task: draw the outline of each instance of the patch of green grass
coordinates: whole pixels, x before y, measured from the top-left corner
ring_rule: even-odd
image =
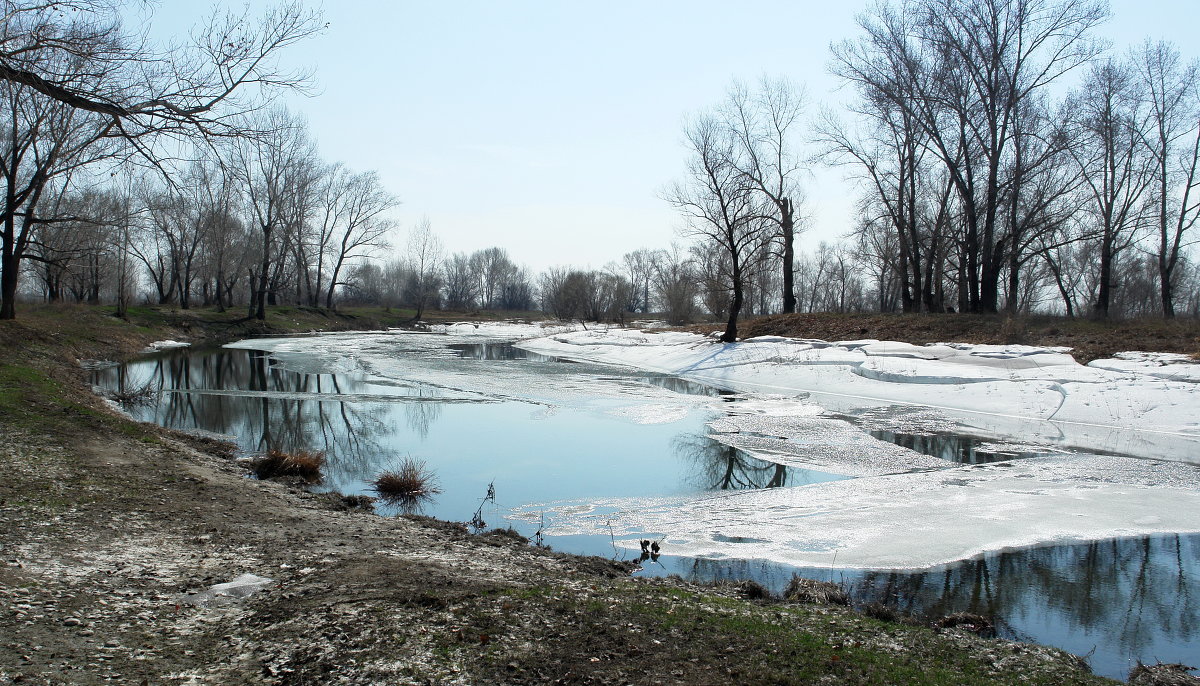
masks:
[[[156,444],[162,442],[158,436],[139,424],[98,410],[78,400],[77,390],[71,389],[32,366],[5,363],[0,365],[0,413],[8,426],[22,430],[59,433],[80,424],[114,430],[145,443]]]

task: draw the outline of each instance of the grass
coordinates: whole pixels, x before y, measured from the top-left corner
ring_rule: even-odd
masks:
[[[636,682],[638,673],[630,665],[644,664],[667,665],[655,675],[670,683],[857,684],[909,684],[972,685],[1020,683],[1054,685],[1112,683],[1077,670],[1068,660],[1027,670],[1032,664],[1007,644],[962,635],[948,641],[944,632],[923,626],[878,621],[848,608],[811,604],[750,603],[700,588],[684,589],[654,584],[594,584],[586,588],[546,586],[503,590],[487,603],[493,611],[485,623],[466,611],[456,612],[456,623],[466,631],[501,637],[509,633],[520,639],[517,644],[536,647],[502,654],[495,667],[500,676],[522,673],[528,681],[564,679],[572,674],[591,674],[597,681]],[[531,636],[525,633],[544,623],[523,624],[505,619],[534,616],[563,632]],[[542,660],[546,655],[554,655],[553,664]]]
[[[436,481],[436,477],[423,460],[405,457],[397,470],[382,472],[373,482],[373,487],[380,497],[387,502],[394,503],[414,500],[441,492]]]
[[[321,470],[325,461],[324,452],[301,450],[289,453],[281,450],[273,449],[253,463],[253,470],[258,479],[268,479],[286,477],[292,477],[299,478],[309,483],[318,483],[322,480]]]

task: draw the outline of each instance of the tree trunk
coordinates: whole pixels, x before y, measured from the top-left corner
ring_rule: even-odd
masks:
[[[782,260],[783,300],[783,313],[794,313],[796,309],[796,298],[794,292],[794,218],[793,204],[789,198],[783,198],[782,203],[782,217],[781,226],[783,242]]]
[[[261,321],[265,321],[265,310],[267,293],[268,275],[270,264],[270,239],[272,227],[263,225],[262,230],[263,235],[262,256],[256,296],[256,305],[253,317]]]
[[[1094,310],[1095,315],[1100,318],[1108,318],[1111,301],[1112,264],[1113,260],[1112,249],[1113,237],[1110,230],[1106,229],[1102,245],[1100,259],[1100,269],[1097,299]]]
[[[737,341],[737,321],[743,302],[743,288],[741,270],[738,268],[736,259],[734,261],[733,280],[733,297],[730,306],[729,315],[725,331],[720,338],[721,342],[731,343]]]

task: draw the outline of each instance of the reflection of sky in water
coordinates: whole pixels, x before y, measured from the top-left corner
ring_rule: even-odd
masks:
[[[396,350],[397,357],[428,380],[444,370],[457,376],[445,385],[409,382],[393,368],[381,375],[378,370],[334,369],[317,358],[294,353],[273,357],[248,350],[182,351],[157,355],[119,367],[95,371],[94,383],[103,387],[189,389],[197,392],[164,392],[155,403],[128,407],[136,419],[236,436],[243,450],[314,448],[327,451],[326,488],[349,493],[369,492],[367,482],[408,455],[425,460],[444,491],[420,506],[420,513],[457,521],[469,521],[493,481],[498,502],[485,504],[481,514],[490,526],[512,525],[531,536],[539,522],[504,519],[508,510],[521,504],[612,497],[663,496],[709,490],[798,486],[841,477],[772,464],[705,437],[718,392],[687,380],[560,362],[503,345],[442,347],[430,337],[419,351]],[[1056,645],[1090,658],[1099,674],[1124,679],[1135,658],[1195,664],[1200,655],[1191,644],[1200,627],[1200,536],[1124,540],[997,553],[940,570],[915,574],[794,568],[755,560],[752,540],[735,545],[743,556],[712,560],[665,557],[646,565],[643,574],[677,574],[702,580],[751,578],[780,591],[794,573],[846,583],[857,600],[895,603],[912,612],[942,614],[963,610],[1002,616],[1007,636]],[[877,429],[872,434],[942,458],[966,454],[968,463],[992,459],[973,440],[955,436],[891,435]],[[547,541],[557,549],[630,559],[636,552],[613,547],[607,536],[558,536]],[[671,422],[640,424],[612,412],[638,404],[653,413],[664,392],[677,395],[681,409]]]

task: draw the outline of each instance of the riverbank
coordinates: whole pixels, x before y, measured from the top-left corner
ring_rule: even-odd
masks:
[[[674,580],[630,580],[626,568],[605,560],[554,554],[504,534],[468,535],[461,526],[419,519],[386,519],[349,508],[339,497],[311,495],[279,483],[251,481],[222,445],[124,420],[87,392],[77,360],[127,357],[155,339],[217,342],[256,333],[282,333],[383,323],[357,312],[346,318],[295,310],[273,313],[268,325],[249,332],[205,314],[150,311],[126,323],[85,308],[67,308],[0,323],[0,408],[5,474],[0,484],[0,677],[31,683],[719,683],[1106,683],[1079,670],[1077,660],[1052,649],[979,639],[961,629],[945,630],[871,618],[841,607],[744,599],[756,589],[698,587]],[[186,596],[244,574],[272,579],[263,590],[238,603],[201,606]]]

